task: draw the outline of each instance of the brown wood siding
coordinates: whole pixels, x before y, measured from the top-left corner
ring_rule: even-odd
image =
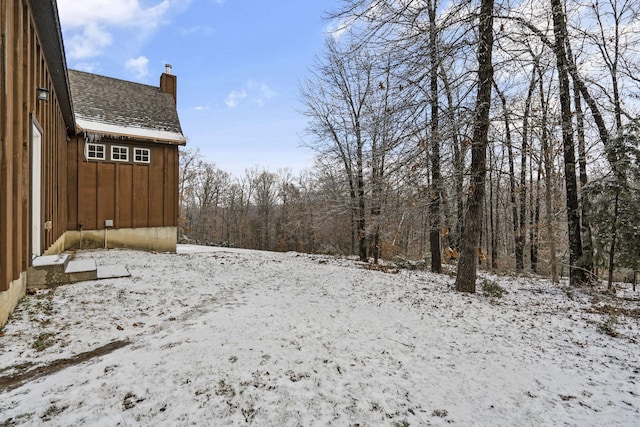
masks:
[[[115,165],[107,163],[105,164],[99,164],[97,172],[98,187],[100,190],[99,196],[97,199],[97,224],[104,224],[106,219],[115,220],[115,189],[116,185],[115,180]]]
[[[150,226],[148,216],[149,194],[149,166],[135,164],[133,171],[133,228]]]
[[[119,199],[123,201],[118,203],[118,214],[115,225],[120,228],[133,228],[133,211],[132,204],[125,201],[133,199],[133,164],[127,164],[119,166],[119,173],[116,175],[118,180],[116,187],[118,190]]]
[[[86,160],[84,156],[84,136],[78,136],[72,140],[69,149],[68,181],[69,191],[67,201],[69,208],[68,229],[79,229],[79,224],[83,223],[83,229],[103,229],[105,220],[110,219],[114,220],[114,228],[161,227],[177,225],[178,183],[177,184],[178,147],[174,145],[152,144],[141,142],[104,139],[95,143],[106,144],[107,160]],[[111,145],[128,146],[131,160],[134,148],[146,148],[151,150],[151,160],[149,164],[130,162],[110,161]]]
[[[66,127],[47,64],[44,57],[29,5],[26,0],[0,0],[0,76],[0,176],[0,292],[6,290],[10,282],[18,278],[21,272],[26,270],[31,261],[31,130],[32,116],[43,128],[42,142],[42,225],[41,246],[44,251],[66,231],[67,219],[65,207],[66,201]],[[36,101],[36,91],[38,87],[48,88],[50,95],[49,102]],[[44,221],[52,221],[52,230],[44,231]]]
[[[164,193],[165,189],[163,176],[166,174],[165,163],[165,154],[164,150],[157,150],[156,153],[152,153],[152,160],[154,163],[154,167],[149,168],[149,222],[150,226],[155,227],[162,226],[164,222]]]
[[[76,143],[74,138],[71,143],[68,144],[67,157],[67,207],[77,206],[78,196],[78,167],[79,155],[78,150],[79,145]],[[67,229],[72,230],[76,230],[78,226],[78,213],[77,209],[68,209],[67,216]]]

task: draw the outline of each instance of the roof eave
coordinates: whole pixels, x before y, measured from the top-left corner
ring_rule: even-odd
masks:
[[[76,134],[75,118],[68,80],[66,61],[59,17],[57,7],[55,0],[29,0],[33,15],[45,58],[48,65],[52,81],[67,129],[69,134]]]
[[[122,138],[133,141],[171,145],[178,145],[182,146],[186,145],[186,139],[183,135],[181,138],[166,138],[159,136],[151,136],[143,135],[133,132],[120,132],[103,128],[84,125],[77,123],[76,127],[78,134],[83,132],[109,138],[116,139]]]

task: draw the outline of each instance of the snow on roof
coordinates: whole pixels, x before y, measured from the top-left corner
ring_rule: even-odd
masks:
[[[99,134],[105,136],[119,138],[139,138],[150,139],[156,141],[170,142],[180,144],[186,143],[185,137],[180,133],[168,131],[111,124],[98,122],[77,118],[76,121],[80,131]]]
[[[171,94],[165,93],[157,87],[69,69],[69,80],[75,113],[76,123],[81,129],[77,131],[93,134],[92,136],[108,136],[120,138],[145,139],[156,142],[179,144],[184,144],[186,140],[182,132],[177,111],[175,100]]]

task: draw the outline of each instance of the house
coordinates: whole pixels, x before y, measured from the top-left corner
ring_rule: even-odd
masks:
[[[77,131],[67,147],[68,159],[68,206],[66,247],[120,247],[175,252],[177,236],[178,206],[178,147],[185,144],[176,109],[176,79],[168,65],[166,72],[161,75],[160,88],[72,70],[68,73]]]
[[[35,258],[44,254],[57,254],[71,248],[102,247],[126,247],[175,252],[177,230],[178,146],[185,144],[176,110],[176,77],[168,70],[161,76],[159,88],[67,69],[56,0],[5,0],[0,3],[0,126],[0,325],[4,324],[20,298],[25,294],[28,271]]]
[[[75,134],[75,123],[66,73],[66,64],[55,2],[39,0],[5,0],[0,3],[0,36],[2,40],[0,55],[0,164],[0,324],[4,324],[9,314],[25,291],[27,270],[32,260],[32,254],[39,254],[66,233],[67,219],[66,176],[68,139]]]

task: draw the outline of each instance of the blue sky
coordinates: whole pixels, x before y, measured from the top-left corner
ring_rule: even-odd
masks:
[[[299,82],[306,77],[316,55],[321,54],[325,34],[331,24],[322,19],[324,13],[339,6],[339,0],[58,0],[58,4],[68,64],[70,68],[157,86],[165,63],[173,64],[173,72],[178,78],[178,109],[184,133],[191,148],[198,148],[207,160],[215,162],[219,168],[238,176],[255,165],[273,170],[288,167],[295,172],[312,165],[313,152],[301,147],[306,119],[297,112]]]

